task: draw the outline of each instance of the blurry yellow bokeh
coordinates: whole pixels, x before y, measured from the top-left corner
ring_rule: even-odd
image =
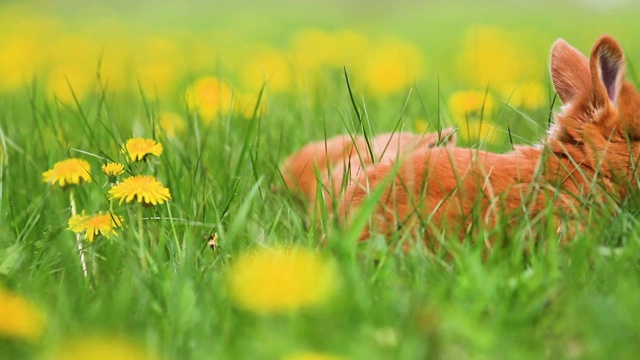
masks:
[[[467,31],[458,55],[457,63],[459,76],[470,86],[481,88],[500,89],[507,85],[525,81],[539,81],[543,78],[544,62],[523,44],[519,43],[512,33],[498,27],[481,26],[471,28]]]
[[[43,314],[34,303],[19,295],[0,288],[0,337],[32,341],[38,340],[43,334],[45,330],[45,318]]]
[[[259,251],[242,255],[234,263],[228,274],[229,293],[236,303],[243,308],[258,313],[264,313],[290,311],[321,304],[329,299],[336,289],[338,278],[335,266],[329,261],[313,250],[300,248],[294,249],[277,248],[275,249],[263,249]]]
[[[233,93],[231,89],[227,84],[216,77],[210,76],[197,79],[186,91],[185,97],[188,108],[192,111],[196,112],[205,123],[211,123],[229,114],[233,109]]]
[[[88,359],[95,360],[153,360],[158,358],[139,344],[132,340],[117,336],[108,336],[90,335],[69,340],[62,343],[53,357],[54,360],[84,360]]]
[[[485,141],[489,143],[495,143],[500,139],[500,134],[491,119],[492,119],[496,101],[492,95],[487,92],[470,90],[472,91],[461,91],[453,93],[449,98],[448,105],[452,120],[459,128],[458,134],[461,140],[470,142]]]
[[[367,55],[363,61],[364,75],[367,87],[374,96],[382,96],[392,94],[401,91],[405,91],[426,72],[425,67],[425,62],[421,53],[415,46],[407,43],[395,41],[391,41],[373,49]]]

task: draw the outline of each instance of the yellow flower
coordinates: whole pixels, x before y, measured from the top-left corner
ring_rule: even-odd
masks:
[[[464,124],[467,118],[476,119],[480,119],[480,117],[489,117],[492,113],[494,106],[494,100],[492,95],[483,91],[460,91],[460,92],[453,93],[449,99],[449,109],[454,121],[459,124]]]
[[[101,166],[102,170],[107,176],[112,177],[116,177],[124,173],[124,165],[119,163],[110,162]]]
[[[70,230],[76,233],[80,233],[85,232],[85,238],[90,242],[94,241],[95,236],[100,235],[108,237],[112,235],[117,235],[116,228],[122,226],[123,222],[122,218],[119,216],[111,213],[103,214],[100,212],[96,215],[90,216],[86,216],[84,210],[81,215],[73,215],[68,221],[69,230]]]
[[[3,45],[0,49],[0,69],[4,69],[0,78],[0,90],[4,91],[17,90],[19,87],[29,83],[33,78],[37,68],[40,57],[36,34],[23,34],[23,32],[14,31],[5,34],[3,41]]]
[[[262,250],[252,254],[246,254],[238,259],[229,272],[229,291],[231,296],[240,306],[258,313],[278,312],[297,309],[314,305],[320,303],[330,297],[336,288],[337,275],[335,267],[329,262],[313,251],[304,249],[279,249]]]
[[[251,118],[256,110],[258,115],[267,111],[267,105],[264,92],[259,100],[256,94],[254,97],[253,95],[238,93],[236,96],[236,100],[235,104],[234,109],[236,113],[240,114],[246,118]],[[261,102],[258,104],[258,100]],[[256,105],[259,107],[256,109]]]
[[[316,29],[311,29],[299,32],[294,37],[292,43],[291,58],[293,59],[294,67],[301,70],[300,75],[305,75],[309,72],[315,72],[323,67],[330,67],[341,68],[344,66],[351,68],[363,54],[367,53],[370,48],[370,41],[362,33],[348,29],[339,32],[331,33]]]
[[[491,94],[480,91],[461,91],[453,94],[449,100],[449,109],[453,120],[461,129],[458,133],[460,136],[461,140],[474,142],[482,140],[491,143],[495,143],[499,140],[500,134],[495,127],[490,119],[494,108],[495,100]]]
[[[264,49],[264,50],[256,52],[250,61],[242,65],[241,72],[242,79],[246,87],[252,92],[257,93],[265,85],[267,89],[280,92],[292,90],[292,83],[291,64],[281,52],[271,49]]]
[[[205,123],[210,123],[218,119],[219,116],[225,116],[231,112],[233,108],[232,104],[233,94],[228,85],[215,77],[204,77],[199,79],[187,89],[185,96],[187,105],[190,110],[196,111]]]
[[[163,151],[163,145],[151,139],[137,138],[132,138],[127,140],[126,144],[122,146],[121,152],[127,155],[129,161],[139,161],[144,160],[146,156],[150,154],[160,156]]]
[[[393,42],[381,46],[372,51],[371,55],[366,57],[366,62],[364,66],[364,79],[370,91],[377,96],[383,96],[404,90],[412,85],[414,81],[418,79],[423,72],[425,67],[423,58],[420,53],[413,45],[399,42]]]
[[[157,359],[157,357],[132,341],[120,337],[112,336],[101,336],[94,335],[86,337],[86,336],[65,342],[55,354],[54,359],[59,360],[82,360],[86,359],[101,360],[150,360]]]
[[[538,82],[522,82],[524,83],[512,84],[507,84],[498,89],[504,100],[506,102],[512,107],[530,109],[538,109],[544,104],[545,96],[545,88]]]
[[[165,188],[154,176],[137,175],[128,178],[113,187],[109,190],[109,199],[120,199],[120,205],[123,201],[132,202],[135,198],[140,203],[156,205],[164,203],[164,201],[172,199],[169,189]]]
[[[281,360],[344,360],[345,358],[340,356],[308,351],[299,352],[295,353],[286,356]]]
[[[6,291],[0,288],[0,336],[4,337],[28,340],[33,341],[41,337],[44,331],[45,325],[45,319],[43,315],[35,305],[26,299],[18,295]]]
[[[76,99],[81,100],[95,89],[97,66],[96,59],[100,57],[100,47],[93,41],[88,36],[80,35],[61,34],[52,38],[44,44],[47,52],[44,56],[51,62],[47,81],[45,85],[48,92],[51,93],[58,99],[65,103],[73,103]]]
[[[177,81],[182,75],[181,73],[185,67],[182,54],[184,53],[180,43],[168,37],[152,37],[147,40],[141,45],[141,49],[135,54],[134,67],[136,77],[143,91],[151,96],[162,98],[166,97],[172,94]]]
[[[490,120],[485,119],[481,122],[477,120],[470,120],[456,133],[460,135],[461,140],[471,142],[485,141],[491,144],[497,143],[500,138],[500,133]]]
[[[472,86],[497,88],[523,80],[540,80],[543,75],[542,61],[527,49],[518,45],[525,42],[505,30],[494,27],[473,27],[467,33],[457,63],[460,76]]]
[[[54,185],[57,183],[62,187],[69,185],[82,184],[84,181],[91,182],[90,170],[91,170],[89,163],[82,159],[72,158],[55,163],[53,168],[44,172],[43,174],[43,181]]]

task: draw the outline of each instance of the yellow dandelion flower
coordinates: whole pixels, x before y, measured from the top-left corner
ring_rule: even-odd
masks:
[[[545,90],[541,83],[537,82],[522,82],[524,83],[512,84],[508,84],[498,89],[498,90],[504,99],[511,107],[530,109],[539,109],[544,104],[545,98]]]
[[[256,110],[258,115],[262,114],[266,112],[268,108],[264,93],[260,99],[258,99],[257,95],[252,95],[248,94],[238,93],[236,96],[236,102],[234,107],[234,111],[239,114],[247,118],[251,118],[254,114]],[[258,105],[258,100],[261,102]]]
[[[141,44],[141,49],[135,52],[134,63],[134,68],[135,74],[143,90],[152,96],[160,98],[164,98],[172,94],[178,79],[182,76],[181,72],[186,68],[184,62],[185,59],[180,55],[184,53],[180,43],[168,37],[149,37],[145,44]]]
[[[336,287],[337,274],[334,266],[315,252],[304,249],[267,249],[252,254],[248,254],[240,257],[229,272],[229,291],[231,296],[240,306],[258,313],[276,312],[299,309],[320,303],[331,295]]]
[[[400,91],[405,90],[412,85],[415,80],[419,78],[424,71],[424,61],[422,55],[413,45],[399,42],[393,42],[381,46],[372,52],[371,56],[367,57],[364,66],[364,79],[369,90],[376,96],[385,96]]]
[[[150,204],[155,205],[164,203],[164,201],[172,199],[169,189],[164,187],[154,176],[138,175],[128,178],[113,187],[109,190],[109,199],[120,199],[120,205],[123,201],[130,202],[134,201],[137,198],[138,203]]]
[[[242,65],[240,72],[245,88],[257,93],[265,85],[270,90],[278,92],[288,91],[292,90],[293,81],[291,71],[291,65],[284,54],[274,49],[265,49],[255,52],[249,62]]]
[[[103,214],[100,211],[97,215],[89,216],[85,215],[84,210],[81,215],[73,215],[68,221],[69,230],[70,230],[76,233],[85,233],[85,238],[90,242],[94,241],[95,236],[102,235],[108,237],[112,235],[117,235],[116,228],[121,227],[123,223],[122,217],[111,213]]]
[[[475,119],[480,119],[481,116],[486,117],[490,116],[492,114],[495,102],[492,95],[483,91],[462,91],[452,94],[448,103],[450,112],[455,122],[462,125],[468,118]]]
[[[158,357],[146,350],[138,344],[130,340],[115,336],[104,336],[92,335],[66,341],[59,349],[53,359],[62,360],[82,360],[86,359],[101,360],[149,360],[158,359]]]
[[[495,105],[495,101],[492,95],[483,91],[461,91],[453,94],[449,99],[449,109],[453,120],[461,129],[458,133],[463,141],[477,142],[481,140],[491,143],[495,143],[500,139],[500,134],[495,127],[490,119]]]
[[[122,146],[121,152],[127,155],[129,161],[141,161],[145,159],[147,155],[151,154],[154,155],[159,156],[163,153],[163,148],[162,144],[155,141],[151,139],[137,138],[132,138],[127,140],[126,144]]]
[[[286,356],[281,359],[284,360],[344,360],[345,358],[340,356],[329,354],[315,352],[309,351],[303,351],[301,352],[297,352]]]
[[[514,83],[524,79],[526,80],[541,79],[543,75],[542,61],[527,48],[520,45],[527,43],[512,32],[495,27],[470,27],[465,37],[457,62],[459,75],[471,85],[482,87],[491,86],[492,88]]]
[[[102,165],[101,169],[107,176],[112,177],[116,177],[124,173],[124,165],[120,163],[117,163],[112,162]]]
[[[57,183],[62,187],[69,185],[81,184],[84,182],[91,182],[90,172],[91,168],[88,162],[82,159],[72,158],[55,163],[52,169],[48,170],[43,173],[43,181],[54,185]]]
[[[363,54],[367,53],[371,48],[370,40],[362,33],[352,30],[346,29],[335,33],[331,33],[316,29],[309,29],[297,33],[293,39],[291,52],[289,56],[292,60],[294,68],[301,71],[295,75],[306,75],[310,73],[315,73],[323,67],[330,67],[341,68],[344,66],[351,69],[356,64]]]
[[[497,143],[500,138],[500,133],[491,120],[485,119],[481,122],[477,120],[469,120],[457,133],[460,137],[461,140],[473,143],[480,141],[484,141],[493,144]]]
[[[51,62],[47,81],[45,85],[47,91],[64,103],[73,103],[76,99],[80,100],[95,90],[96,80],[96,64],[95,60],[100,54],[100,47],[88,36],[76,34],[72,35],[68,34],[63,34],[52,38],[44,44],[43,43],[46,53],[42,55]]]
[[[190,110],[198,112],[201,119],[206,123],[211,123],[220,116],[224,116],[230,113],[233,108],[232,99],[233,101],[233,93],[231,89],[227,84],[215,77],[204,77],[199,79],[187,89],[185,94],[187,106]]]
[[[9,292],[0,288],[0,325],[0,337],[4,337],[34,341],[41,337],[44,331],[45,325],[45,318],[38,308],[28,300],[18,295]]]
[[[5,91],[10,91],[19,89],[19,87],[29,83],[33,78],[39,64],[41,50],[38,45],[37,35],[32,32],[26,34],[14,30],[6,34],[3,40],[3,45],[0,49],[0,69],[5,69],[0,78],[0,90]]]

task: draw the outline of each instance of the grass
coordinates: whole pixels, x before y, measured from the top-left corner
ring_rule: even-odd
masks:
[[[592,204],[585,231],[575,235],[567,245],[558,245],[555,228],[546,225],[549,219],[524,214],[513,223],[490,229],[475,226],[464,241],[443,233],[435,250],[416,243],[409,251],[397,251],[407,237],[400,233],[388,240],[375,235],[367,242],[357,242],[358,228],[343,229],[323,215],[317,219],[309,215],[299,198],[285,190],[278,166],[283,159],[306,142],[348,132],[371,136],[396,129],[412,130],[413,117],[427,117],[431,132],[449,121],[442,88],[433,81],[384,100],[367,98],[338,71],[327,74],[332,87],[270,97],[268,111],[248,118],[232,113],[221,117],[215,125],[205,126],[181,104],[186,129],[176,139],[159,130],[157,116],[167,104],[143,88],[118,95],[104,88],[82,99],[63,103],[45,95],[38,80],[21,91],[0,95],[0,142],[3,161],[0,166],[0,286],[36,303],[47,318],[45,332],[36,342],[0,337],[0,358],[43,358],[68,347],[67,339],[119,335],[165,359],[279,359],[304,350],[351,359],[484,358],[635,358],[640,351],[640,224],[637,218],[637,193],[621,204]],[[114,203],[114,210],[127,224],[116,236],[86,244],[90,266],[89,277],[83,275],[74,233],[66,229],[70,213],[69,192],[43,183],[41,174],[56,162],[74,156],[91,162],[93,181],[74,189],[79,210],[95,213],[110,209],[107,180],[98,169],[107,159],[124,161],[119,147],[134,134],[157,139],[165,148],[149,170],[171,190],[172,200],[159,206],[142,208],[142,227],[136,206]],[[277,246],[311,248],[334,263],[338,275],[336,293],[325,303],[306,309],[276,314],[256,314],[238,305],[229,294],[228,275],[239,256],[256,250]],[[543,136],[556,98],[550,92],[547,106],[537,111],[523,111],[500,103],[496,122],[505,133],[500,144],[467,144],[502,151]],[[500,247],[488,252],[482,240],[488,233],[504,240]],[[369,220],[366,205],[356,225],[363,226]],[[215,251],[206,244],[212,234],[218,235]],[[141,265],[141,250],[148,263]]]
[[[0,267],[3,285],[35,301],[47,315],[48,325],[43,339],[37,344],[2,340],[1,353],[19,357],[40,356],[70,337],[91,333],[115,333],[132,338],[168,358],[277,358],[302,349],[354,358],[532,358],[549,357],[630,358],[640,350],[634,340],[640,335],[639,251],[638,222],[634,214],[623,209],[621,217],[590,217],[588,232],[577,234],[568,246],[558,246],[553,232],[534,240],[528,230],[543,226],[544,220],[523,218],[517,222],[508,243],[487,255],[484,244],[471,236],[461,243],[443,235],[443,251],[430,252],[419,246],[407,252],[393,251],[391,244],[379,238],[357,244],[357,232],[325,226],[327,238],[313,225],[303,206],[284,190],[277,166],[280,159],[308,139],[304,135],[283,136],[282,129],[301,125],[292,117],[282,119],[284,125],[270,126],[276,120],[267,114],[246,120],[232,115],[207,128],[191,121],[188,129],[194,136],[179,140],[158,137],[166,149],[155,167],[155,174],[171,189],[173,200],[161,206],[144,208],[144,249],[152,266],[141,268],[137,249],[137,215],[134,207],[115,206],[128,224],[115,239],[100,239],[87,246],[99,268],[87,279],[82,275],[73,233],[65,229],[69,213],[68,194],[42,182],[40,174],[53,162],[73,155],[88,159],[96,169],[105,155],[117,159],[119,146],[131,133],[131,119],[150,136],[155,125],[148,117],[155,105],[140,99],[122,103],[101,95],[73,105],[64,105],[28,95],[2,103],[2,125],[7,160],[2,168],[2,213]],[[230,266],[239,255],[254,249],[276,245],[311,247],[335,261],[340,272],[340,290],[325,306],[278,315],[255,315],[235,305],[228,295],[225,279]],[[79,208],[92,212],[109,208],[104,181],[94,170],[94,181],[76,189]],[[341,129],[340,119],[326,119],[325,124],[302,127]],[[213,252],[207,245],[206,236],[216,231],[219,247]],[[541,245],[525,252],[523,244],[536,241]],[[123,109],[137,109],[137,117]]]

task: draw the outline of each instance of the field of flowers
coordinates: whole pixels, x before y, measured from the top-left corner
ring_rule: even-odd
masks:
[[[443,2],[274,1],[215,4],[204,1],[113,1],[91,6],[76,0],[55,1],[33,0],[0,2],[0,359],[255,359],[578,358],[635,358],[640,352],[640,226],[637,201],[621,205],[616,218],[591,218],[588,232],[576,236],[569,246],[558,247],[548,234],[548,246],[524,251],[536,219],[522,219],[520,240],[488,254],[482,242],[453,240],[441,252],[419,246],[403,251],[379,236],[359,244],[356,233],[309,216],[300,200],[286,190],[278,167],[284,158],[307,142],[358,129],[356,111],[362,113],[369,133],[400,131],[427,132],[454,125],[461,145],[504,151],[516,144],[530,144],[543,137],[559,102],[547,76],[550,45],[561,36],[586,54],[599,34],[612,34],[626,50],[629,79],[640,85],[639,5],[631,1]]]

